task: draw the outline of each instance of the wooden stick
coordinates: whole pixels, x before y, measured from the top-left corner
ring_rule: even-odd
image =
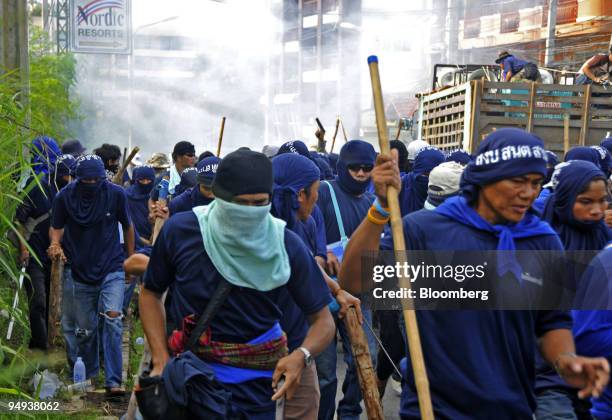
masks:
[[[536,91],[535,86],[535,82],[532,81],[531,84],[529,102],[528,120],[526,130],[527,132],[531,133],[533,129],[533,123],[535,99],[535,93]]]
[[[217,157],[220,157],[222,143],[226,118],[224,115],[222,118],[220,132],[218,141],[217,152]]]
[[[342,130],[345,144],[348,140],[348,137],[342,120],[340,120],[340,123]]]
[[[582,121],[582,127],[580,132],[579,143],[580,146],[585,146],[588,129],[589,113],[591,94],[591,84],[587,84],[586,86],[584,99]]]
[[[409,350],[419,402],[421,418],[425,420],[434,420],[434,415],[431,400],[428,380],[423,355],[418,326],[415,312],[409,300],[408,304],[404,298],[402,302]],[[370,71],[380,149],[382,154],[390,154],[390,150],[382,92],[378,67],[378,57],[371,56],[367,58]],[[399,207],[398,192],[396,188],[389,186],[387,190],[387,199],[391,215],[392,232],[395,254],[399,264],[404,265],[406,261],[406,249],[401,215]],[[399,276],[400,287],[411,288],[409,277]]]
[[[318,141],[317,146],[317,152],[325,153],[325,145],[326,147],[325,135],[326,131],[318,117],[316,117],[315,120],[317,124],[319,129],[320,137],[317,138]]]
[[[129,156],[125,160],[117,173],[113,178],[112,182],[117,185],[122,185],[123,183],[123,175],[128,166],[139,151],[139,147],[134,147],[131,152]]]
[[[376,377],[372,362],[366,337],[362,327],[359,323],[357,315],[354,307],[350,307],[346,314],[344,321],[350,340],[351,347],[365,406],[368,420],[383,420],[384,416],[383,409],[381,404],[379,392],[376,381]]]
[[[569,125],[570,123],[570,119],[569,114],[565,113],[563,117],[564,119],[564,156],[569,150],[570,143],[569,136],[570,127]]]
[[[59,327],[61,319],[62,297],[62,281],[64,264],[61,258],[57,258],[52,261],[49,294],[48,327],[48,342],[49,346],[54,347],[57,339],[60,336]]]
[[[398,126],[395,138],[395,140],[399,140],[400,135],[402,127],[403,127],[403,121],[401,117],[399,119]]]
[[[335,128],[333,136],[332,141],[330,152],[331,153],[333,153],[333,151],[337,134],[338,134],[340,122],[340,117],[338,116],[336,120]]]

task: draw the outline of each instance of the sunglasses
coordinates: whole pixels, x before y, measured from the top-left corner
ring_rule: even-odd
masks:
[[[372,171],[374,166],[375,165],[369,164],[349,164],[351,165],[347,165],[348,169],[355,172],[359,172],[359,170],[363,170],[363,172],[367,173]]]

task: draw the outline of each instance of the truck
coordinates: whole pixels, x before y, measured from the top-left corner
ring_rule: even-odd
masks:
[[[491,81],[484,77],[465,77],[456,84],[449,83],[445,86],[440,86],[435,72],[433,87],[441,90],[417,94],[419,102],[417,124],[417,138],[446,151],[461,149],[474,153],[482,140],[493,131],[505,127],[515,127],[524,129],[540,137],[544,142],[546,149],[561,155],[575,145],[598,145],[602,139],[612,132],[612,88],[608,85],[573,85],[571,78],[546,81],[554,83],[514,83]],[[493,69],[479,73],[491,74]],[[450,79],[458,80],[456,74]]]

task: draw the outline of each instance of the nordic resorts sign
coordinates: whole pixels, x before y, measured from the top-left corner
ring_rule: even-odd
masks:
[[[131,0],[70,0],[70,28],[71,48],[72,52],[89,53],[129,54],[131,50]]]

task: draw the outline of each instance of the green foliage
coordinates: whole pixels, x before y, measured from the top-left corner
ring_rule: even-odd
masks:
[[[0,387],[3,393],[12,388],[17,392],[24,392],[32,370],[36,370],[39,364],[27,354],[27,343],[29,339],[29,326],[27,320],[26,294],[21,291],[19,305],[16,311],[12,311],[13,297],[18,284],[19,269],[16,263],[15,250],[6,238],[7,231],[14,228],[11,222],[16,208],[22,199],[24,192],[20,187],[24,178],[30,176],[29,147],[33,138],[39,135],[45,135],[55,138],[59,143],[69,135],[67,122],[78,117],[78,103],[70,98],[69,91],[76,81],[76,62],[72,54],[56,55],[47,35],[37,28],[31,28],[30,41],[29,96],[22,94],[24,85],[19,78],[19,71],[0,73],[0,312],[8,312],[15,316],[16,322],[11,341],[5,342],[8,319],[0,315],[0,348],[4,365],[0,367]]]

